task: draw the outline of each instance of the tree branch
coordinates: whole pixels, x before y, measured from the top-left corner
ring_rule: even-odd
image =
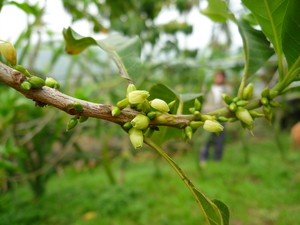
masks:
[[[111,109],[115,106],[111,105],[99,104],[86,101],[75,98],[67,95],[55,89],[44,86],[40,88],[35,89],[33,88],[28,91],[25,91],[20,88],[20,84],[28,78],[18,71],[15,70],[0,62],[0,82],[3,82],[4,84],[13,88],[24,95],[26,98],[31,99],[36,102],[36,106],[41,106],[50,105],[71,115],[74,115],[90,117],[107,120],[119,124],[123,124],[132,120],[136,115],[142,113],[129,108],[124,108],[119,116],[111,116]],[[160,125],[173,127],[180,128],[184,128],[188,123],[195,118],[191,115],[173,115],[172,121],[166,122],[168,123],[161,124],[151,119],[150,126],[160,126]],[[72,108],[73,102],[78,102],[82,104],[83,108],[84,109],[82,113],[78,113]]]

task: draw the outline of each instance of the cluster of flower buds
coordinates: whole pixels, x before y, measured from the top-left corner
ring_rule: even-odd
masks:
[[[271,91],[268,87],[264,89],[261,94],[261,99],[260,101],[263,106],[263,112],[266,118],[270,124],[272,123],[273,113],[273,112],[272,108],[277,107],[281,106],[279,105],[281,104],[274,100],[273,99],[278,95],[278,91]]]
[[[169,114],[170,110],[174,108],[175,102],[174,100],[168,104],[164,101],[160,99],[154,99],[151,101],[148,100],[150,93],[144,90],[137,90],[133,84],[129,84],[127,88],[126,98],[118,102],[111,110],[112,116],[116,116],[120,115],[121,111],[128,106],[142,113],[137,115],[129,122],[124,124],[123,127],[129,134],[130,139],[133,146],[137,149],[141,148],[143,144],[143,138],[146,132],[147,136],[152,134],[154,130],[149,126],[150,120],[154,120],[159,123],[163,124],[173,119],[173,116]]]
[[[53,78],[49,78],[49,77],[45,80],[39,77],[30,75],[31,77],[22,82],[20,86],[22,90],[27,91],[28,91],[32,88],[40,88],[44,86],[46,86],[57,89],[60,87],[59,83]]]

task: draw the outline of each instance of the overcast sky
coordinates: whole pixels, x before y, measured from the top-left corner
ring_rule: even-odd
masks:
[[[49,28],[62,37],[61,33],[63,29],[71,25],[75,31],[84,36],[92,36],[97,39],[105,38],[102,36],[96,35],[92,33],[92,28],[85,21],[77,22],[72,25],[71,17],[64,11],[61,0],[47,0],[47,9],[43,19]],[[187,40],[185,40],[179,36],[179,47],[183,48],[185,46],[190,49],[199,48],[204,48],[208,43],[211,36],[211,31],[213,23],[206,17],[200,14],[198,9],[193,8],[187,18],[187,22],[194,26],[193,34],[188,36]],[[19,35],[27,26],[27,18],[25,14],[15,6],[11,5],[5,5],[0,13],[0,39],[10,41],[13,43],[17,39]],[[162,11],[156,20],[156,24],[163,24],[175,19],[184,21],[183,19],[175,9],[167,9]],[[231,28],[233,32],[233,43],[235,47],[241,46],[241,40],[238,34],[237,28],[231,23]],[[232,7],[235,12],[242,8],[239,0],[231,0]],[[39,0],[41,5],[45,4],[45,0]],[[206,3],[202,1],[201,8],[205,7]],[[32,0],[29,2],[37,2],[37,0]],[[20,0],[16,2],[24,2]]]

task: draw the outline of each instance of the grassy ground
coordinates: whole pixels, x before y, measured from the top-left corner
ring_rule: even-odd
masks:
[[[142,152],[130,162],[125,172],[125,178],[122,185],[109,185],[102,167],[78,173],[71,168],[67,169],[63,176],[55,176],[49,181],[46,194],[39,200],[32,200],[31,192],[26,185],[22,185],[13,192],[0,194],[0,225],[100,225],[148,225],[152,224],[167,225],[183,225],[206,224],[201,212],[189,191],[180,179],[165,161],[156,158],[146,150]],[[240,142],[227,141],[225,156],[221,162],[209,161],[205,168],[200,169],[197,163],[195,151],[191,150],[185,153],[178,153],[173,157],[194,184],[210,198],[216,198],[222,200],[229,208],[231,213],[230,224],[237,225],[295,225],[300,224],[300,152],[288,152],[288,134],[282,134],[281,139],[285,154],[283,159],[276,146],[274,139],[252,138],[247,141],[249,157],[249,162],[245,163],[245,156],[240,147]],[[115,176],[120,174],[120,163],[116,160],[113,164]],[[193,149],[197,149],[196,144]]]

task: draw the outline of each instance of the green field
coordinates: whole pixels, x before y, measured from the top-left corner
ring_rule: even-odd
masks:
[[[71,167],[65,169],[64,175],[52,177],[47,186],[47,193],[39,200],[32,200],[32,194],[27,185],[20,185],[12,192],[0,194],[0,225],[96,225],[100,224],[117,225],[148,225],[153,224],[176,225],[183,225],[206,224],[201,211],[186,186],[163,159],[159,159],[149,149],[144,149],[131,160],[125,171],[122,184],[110,185],[102,167],[77,172]],[[196,157],[197,141],[188,151],[177,151],[173,157],[194,184],[210,198],[216,198],[221,200],[229,207],[231,215],[229,224],[238,225],[296,225],[300,223],[300,152],[288,152],[289,140],[288,134],[282,134],[280,140],[285,149],[284,160],[278,150],[273,138],[250,138],[247,142],[249,157],[249,162],[245,163],[243,150],[239,141],[228,140],[224,157],[221,162],[209,161],[205,168],[199,168]],[[119,179],[121,175],[120,168],[121,162],[117,158],[113,163],[114,173]]]

